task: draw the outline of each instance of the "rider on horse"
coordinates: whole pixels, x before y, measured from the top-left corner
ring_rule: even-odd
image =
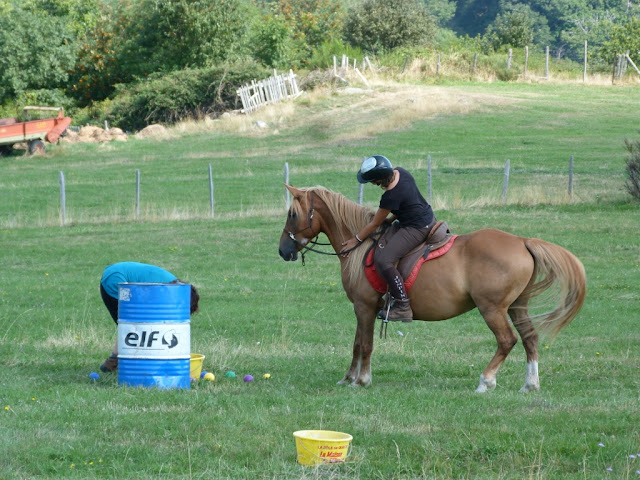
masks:
[[[343,243],[342,256],[348,256],[349,252],[376,231],[383,222],[391,223],[397,219],[400,227],[383,249],[378,252],[375,259],[376,269],[388,285],[389,291],[394,300],[388,315],[388,321],[412,322],[413,314],[402,277],[396,267],[397,261],[425,240],[437,220],[431,207],[421,194],[412,175],[406,170],[400,167],[393,168],[392,163],[383,155],[374,155],[364,160],[357,174],[357,179],[361,184],[372,183],[379,186],[385,191],[381,197],[379,206],[372,220],[353,237]]]

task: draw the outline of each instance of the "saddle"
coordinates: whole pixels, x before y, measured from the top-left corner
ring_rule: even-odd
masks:
[[[416,247],[398,261],[397,268],[399,273],[405,280],[405,286],[408,291],[413,284],[420,266],[429,259],[441,256],[449,250],[456,236],[451,234],[450,230],[447,223],[443,221],[438,221],[431,230],[425,241]],[[400,227],[396,222],[385,230],[370,250],[365,256],[365,272],[369,281],[374,288],[382,293],[386,292],[386,283],[381,278],[375,268],[375,255],[378,250],[384,248],[389,240],[397,231]]]

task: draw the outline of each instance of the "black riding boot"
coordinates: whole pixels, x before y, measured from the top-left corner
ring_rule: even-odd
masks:
[[[410,301],[406,293],[403,280],[396,268],[390,268],[385,271],[383,277],[387,282],[390,294],[393,298],[389,313],[386,318],[390,321],[395,322],[401,321],[407,323],[413,321],[413,313],[410,305]]]

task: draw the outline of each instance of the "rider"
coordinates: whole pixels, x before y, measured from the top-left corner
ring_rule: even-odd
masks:
[[[100,283],[100,291],[102,299],[114,322],[118,325],[119,295],[119,283],[182,283],[175,275],[158,266],[135,262],[120,262],[105,267]],[[103,372],[115,372],[118,367],[118,342],[116,341],[113,352],[99,368]],[[190,313],[193,314],[199,310],[199,294],[195,287],[191,284],[190,303]]]
[[[343,249],[340,253],[348,257],[348,250],[354,248],[375,231],[384,222],[391,223],[397,219],[400,227],[383,249],[378,249],[375,259],[376,269],[387,284],[390,293],[394,300],[388,315],[388,321],[412,322],[413,316],[409,299],[404,286],[404,281],[396,267],[397,261],[425,240],[436,221],[433,211],[420,192],[412,175],[402,167],[393,168],[392,164],[384,155],[374,155],[364,160],[357,174],[357,179],[361,184],[372,183],[379,186],[384,190],[377,210],[372,220],[353,237],[342,243]]]

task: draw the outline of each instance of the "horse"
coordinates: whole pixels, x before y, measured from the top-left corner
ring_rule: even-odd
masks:
[[[518,340],[509,323],[509,318],[520,336],[526,353],[525,381],[521,393],[540,390],[538,367],[538,344],[540,335],[547,334],[552,339],[573,320],[580,310],[586,296],[586,277],[583,265],[573,254],[561,246],[540,239],[520,237],[497,229],[484,229],[458,235],[447,253],[423,264],[409,293],[414,320],[439,321],[452,318],[477,308],[497,340],[497,350],[482,374],[476,392],[483,393],[495,388],[497,372]],[[369,238],[347,256],[339,255],[343,244],[372,219],[375,212],[321,186],[302,188],[284,185],[293,196],[279,244],[279,255],[286,261],[295,261],[301,251],[304,265],[304,254],[309,250],[313,251],[319,233],[325,234],[334,252],[322,252],[338,256],[340,261],[342,284],[348,298],[352,303],[357,322],[351,365],[339,383],[367,387],[372,383],[371,362],[376,314],[383,305],[382,293],[375,290],[365,278],[363,263],[365,253],[373,240]],[[530,300],[544,293],[544,313],[529,314]]]

